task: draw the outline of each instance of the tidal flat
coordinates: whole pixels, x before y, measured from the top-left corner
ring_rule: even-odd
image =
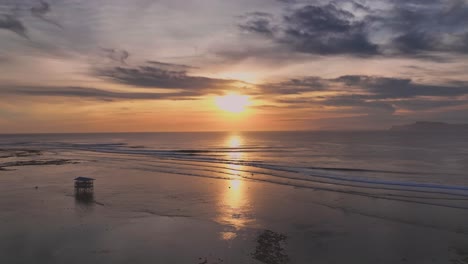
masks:
[[[207,172],[209,177],[200,177],[189,174],[154,171],[147,160],[126,160],[119,154],[99,154],[88,152],[7,152],[1,164],[8,170],[0,172],[0,260],[4,263],[191,263],[199,264],[226,263],[344,263],[349,261],[363,263],[467,263],[468,237],[467,210],[416,203],[374,198],[348,193],[283,185],[239,177],[230,179],[216,178],[217,172]],[[86,175],[96,179],[93,191],[84,195],[74,191],[73,178]],[[10,153],[31,153],[31,155],[16,155]]]

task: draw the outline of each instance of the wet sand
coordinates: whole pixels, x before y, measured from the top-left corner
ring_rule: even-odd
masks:
[[[270,264],[289,263],[468,263],[468,214],[466,210],[372,198],[346,193],[317,190],[243,179],[223,179],[188,176],[132,168],[131,163],[86,159],[67,154],[55,155],[48,153],[22,156],[12,155],[0,159],[4,169],[0,173],[0,263],[266,263]],[[76,193],[72,182],[75,176],[89,176],[96,179],[94,191],[85,193]],[[55,165],[37,160],[68,160]],[[30,164],[13,163],[36,160]]]

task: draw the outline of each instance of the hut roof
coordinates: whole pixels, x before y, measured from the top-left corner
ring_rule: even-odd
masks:
[[[93,181],[96,179],[85,177],[78,177],[73,180],[77,181]]]

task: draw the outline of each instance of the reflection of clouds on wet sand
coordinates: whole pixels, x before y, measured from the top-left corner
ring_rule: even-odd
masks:
[[[226,232],[220,232],[220,238],[223,240],[231,240],[237,237],[237,233],[228,231]]]

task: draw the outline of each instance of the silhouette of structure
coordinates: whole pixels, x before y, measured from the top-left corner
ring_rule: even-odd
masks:
[[[83,177],[78,177],[74,179],[75,181],[75,189],[93,189],[94,185],[94,180],[93,178]]]
[[[74,179],[75,181],[75,199],[78,203],[83,205],[88,206],[92,205],[94,202],[94,180],[93,178],[83,177],[78,177]]]
[[[75,201],[79,204],[87,206],[90,206],[94,204],[94,193],[92,189],[75,189]]]

